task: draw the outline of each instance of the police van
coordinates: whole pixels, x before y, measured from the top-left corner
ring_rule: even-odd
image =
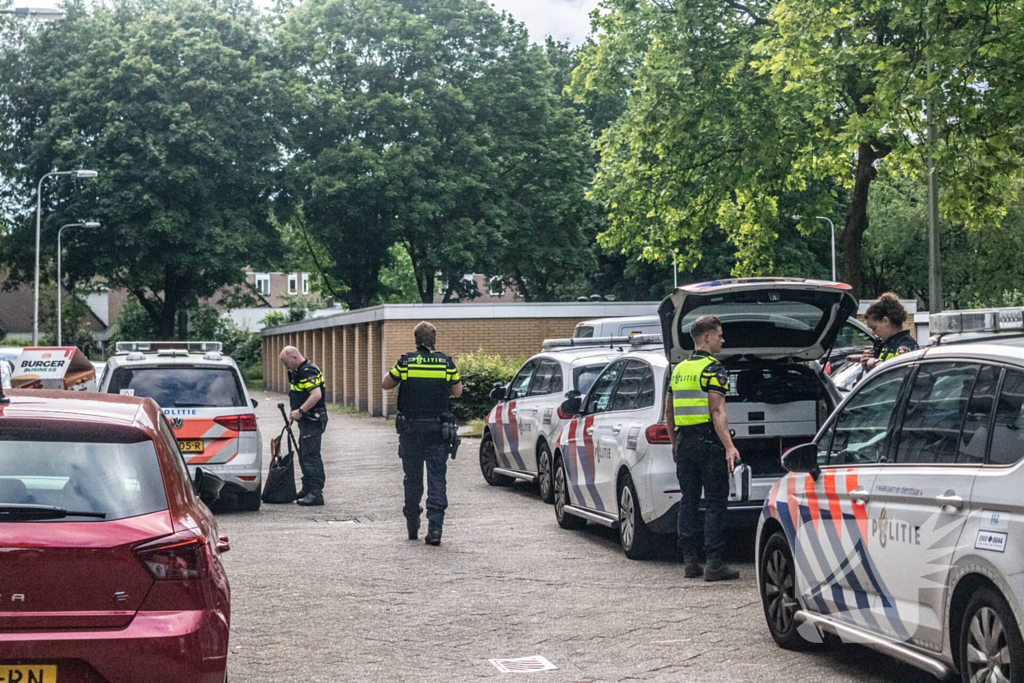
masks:
[[[565,417],[559,410],[565,394],[571,391],[585,393],[610,360],[623,354],[629,347],[628,337],[545,340],[543,351],[527,360],[507,386],[496,385],[490,396],[497,403],[486,418],[480,449],[480,466],[484,478],[491,486],[507,486],[516,480],[537,483],[542,499],[548,503],[553,503],[551,454]]]
[[[939,344],[884,362],[853,390],[810,443],[790,449],[782,459],[789,473],[774,486],[762,512],[756,539],[757,581],[768,627],[776,643],[785,648],[804,648],[828,633],[877,649],[945,679],[954,676],[963,681],[1020,681],[1024,658],[1021,626],[1024,615],[1024,506],[1019,493],[1024,487],[1024,349],[995,344]]]
[[[218,342],[118,342],[115,354],[107,362],[99,392],[152,398],[160,405],[189,469],[200,466],[217,474],[225,483],[225,492],[236,493],[239,507],[245,510],[258,510],[261,502],[262,476],[262,439],[254,412],[257,402],[249,396],[240,371],[232,358],[222,355],[222,345]]]
[[[628,336],[640,334],[661,334],[661,322],[657,315],[650,316],[639,316],[617,317],[588,320],[583,321],[577,324],[573,333],[573,339],[584,339],[602,337],[613,337]]]

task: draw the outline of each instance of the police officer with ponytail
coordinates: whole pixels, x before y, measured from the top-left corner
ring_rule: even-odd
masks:
[[[866,351],[858,361],[868,373],[882,363],[895,357],[919,349],[917,342],[908,330],[903,329],[908,313],[896,294],[889,292],[880,296],[865,312],[865,322],[880,340],[872,351]]]
[[[740,456],[732,441],[724,399],[729,389],[729,376],[724,366],[713,357],[721,352],[724,342],[721,321],[713,316],[701,316],[693,322],[690,333],[696,347],[689,360],[678,363],[670,374],[670,392],[666,392],[665,420],[675,428],[669,430],[681,493],[678,515],[678,542],[684,554],[686,579],[703,575],[705,581],[733,580],[739,577],[739,571],[723,563],[725,514],[729,492],[729,476],[739,463]],[[699,508],[702,490],[705,504],[704,539],[706,566],[700,564],[698,551],[699,525]]]

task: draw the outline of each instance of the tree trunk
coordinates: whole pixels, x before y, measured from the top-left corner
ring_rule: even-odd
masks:
[[[869,225],[868,202],[870,185],[877,175],[874,163],[878,156],[870,143],[860,143],[858,150],[858,154],[854,185],[845,225],[841,238],[844,252],[841,279],[851,286],[853,296],[859,299],[863,291],[863,236]]]

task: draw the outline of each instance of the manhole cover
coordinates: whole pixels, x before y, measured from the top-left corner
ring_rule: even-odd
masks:
[[[493,659],[489,660],[500,672],[507,673],[532,672],[555,670],[558,668],[542,656],[535,656],[512,659]]]

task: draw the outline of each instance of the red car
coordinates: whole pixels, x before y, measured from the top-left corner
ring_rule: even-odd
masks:
[[[165,417],[153,399],[62,391],[8,390],[9,403],[0,405],[0,682],[13,683],[225,682],[230,620],[230,588],[220,555],[228,549],[227,538],[219,536],[216,521],[194,489],[215,494],[222,482],[203,471],[192,481]]]

